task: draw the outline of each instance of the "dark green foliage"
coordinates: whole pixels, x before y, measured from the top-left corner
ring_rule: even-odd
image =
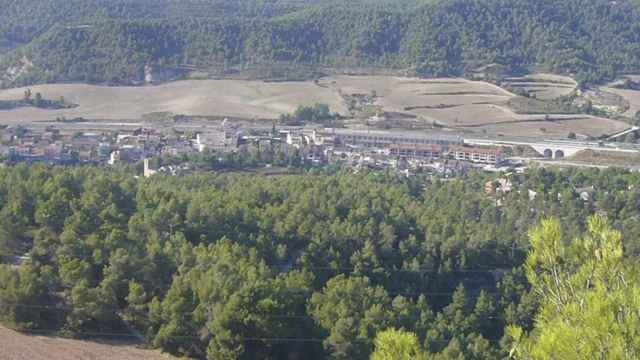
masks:
[[[13,327],[26,330],[43,328],[47,329],[51,326],[59,326],[60,315],[64,316],[64,312],[59,314],[56,310],[47,308],[54,303],[53,293],[58,281],[53,268],[49,266],[41,266],[29,263],[25,263],[20,269],[14,269],[6,265],[0,265],[0,320]]]
[[[505,195],[500,206],[483,191],[486,181],[496,180],[480,174],[445,182],[400,178],[384,173],[265,177],[236,174],[198,174],[187,176],[138,179],[117,169],[20,166],[0,168],[0,199],[2,218],[2,243],[6,265],[0,266],[0,317],[4,323],[17,328],[65,331],[71,334],[129,332],[132,327],[154,345],[173,353],[212,359],[368,359],[376,333],[389,327],[415,333],[425,349],[440,359],[455,358],[494,359],[505,355],[500,345],[506,324],[531,329],[539,305],[521,269],[528,250],[527,229],[543,216],[553,215],[561,220],[568,238],[583,231],[585,218],[596,211],[606,212],[613,225],[623,231],[625,248],[631,255],[640,253],[638,234],[639,174],[618,170],[537,170],[512,180],[517,191]],[[592,201],[582,201],[575,189],[593,186]],[[12,256],[25,255],[20,266]],[[527,190],[539,193],[532,201]]]
[[[292,69],[301,64],[347,68],[355,66],[404,68],[419,76],[452,76],[468,74],[485,65],[498,63],[513,71],[533,66],[547,71],[575,74],[580,83],[591,83],[613,78],[618,73],[640,71],[640,11],[636,1],[580,0],[504,0],[404,1],[402,5],[387,1],[325,2],[251,1],[212,0],[203,2],[190,1],[182,2],[145,0],[125,2],[39,0],[32,2],[4,0],[0,6],[4,11],[0,33],[11,46],[23,46],[0,59],[5,68],[20,62],[24,55],[36,66],[15,80],[7,80],[7,84],[25,84],[45,82],[78,81],[120,83],[137,83],[144,80],[144,65],[164,66],[179,71],[183,66],[213,69],[216,74],[254,66],[267,68],[280,64]]]
[[[329,123],[337,118],[337,114],[331,113],[329,106],[327,104],[317,103],[312,106],[298,106],[298,107],[293,114],[282,114],[279,119],[280,123],[288,125],[300,125],[308,123]]]

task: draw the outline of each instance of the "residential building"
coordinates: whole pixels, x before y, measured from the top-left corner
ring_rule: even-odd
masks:
[[[198,133],[196,137],[196,144],[198,151],[202,152],[206,150],[210,150],[215,151],[224,152],[236,150],[238,146],[238,136],[226,131],[212,131],[204,133]]]
[[[429,144],[394,144],[387,147],[390,156],[412,159],[431,159],[436,160],[442,157],[443,148],[441,145]]]
[[[340,129],[334,128],[332,129],[325,129],[320,133],[325,136],[332,136],[335,140],[337,146],[350,146],[373,147],[384,148],[391,145],[404,144],[423,145],[427,144],[444,145],[463,145],[463,139],[459,136],[434,132],[421,134],[372,130],[362,130]]]
[[[455,145],[449,147],[447,151],[447,157],[452,160],[457,160],[475,163],[496,164],[503,162],[505,158],[504,152],[501,148],[495,147],[485,147],[459,146]]]

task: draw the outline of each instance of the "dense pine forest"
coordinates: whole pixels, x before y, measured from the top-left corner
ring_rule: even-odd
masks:
[[[583,84],[605,81],[623,73],[640,71],[640,3],[636,0],[616,1],[600,0],[406,0],[397,2],[380,0],[336,1],[247,0],[243,1],[97,0],[2,0],[0,19],[0,70],[13,70],[3,76],[3,86],[51,82],[79,81],[118,84],[138,83],[144,79],[144,65],[206,69],[214,68],[224,73],[256,65],[268,67],[275,64],[317,66],[347,69],[354,67],[383,67],[425,77],[466,75],[488,64],[500,64],[513,72],[535,69],[574,75]],[[26,71],[14,71],[23,67]]]
[[[512,192],[495,192],[494,178],[478,173],[455,179],[400,178],[385,172],[288,175],[269,177],[239,173],[207,173],[178,177],[136,178],[124,170],[89,167],[68,168],[25,164],[0,168],[0,259],[0,318],[3,324],[33,334],[59,334],[78,337],[139,336],[150,345],[174,354],[211,359],[507,359],[510,355],[525,359],[585,359],[602,350],[602,358],[637,358],[640,354],[638,311],[640,293],[637,258],[640,248],[640,174],[621,170],[535,169],[525,175],[511,175]]]

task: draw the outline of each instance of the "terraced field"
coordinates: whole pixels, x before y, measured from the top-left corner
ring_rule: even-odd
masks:
[[[372,105],[385,112],[406,115],[414,121],[430,124],[436,123],[452,130],[499,135],[522,135],[564,138],[571,132],[588,136],[598,136],[623,130],[628,126],[623,122],[577,114],[537,114],[515,113],[507,104],[517,96],[501,87],[488,83],[457,78],[425,79],[384,76],[331,76],[312,82],[270,82],[235,80],[196,80],[180,81],[156,86],[134,87],[112,87],[77,84],[40,85],[31,88],[32,93],[41,92],[46,99],[64,97],[66,101],[80,105],[74,109],[52,110],[28,108],[0,111],[0,125],[54,120],[58,117],[94,119],[122,122],[138,122],[146,114],[157,112],[169,112],[188,115],[221,116],[250,119],[273,119],[286,112],[291,112],[299,105],[308,105],[319,102],[328,104],[333,111],[349,116],[348,97],[365,95],[374,101]],[[535,75],[517,80],[542,97],[560,96],[576,87],[572,79],[551,75]],[[26,89],[19,88],[0,91],[0,100],[20,99]]]
[[[531,74],[521,77],[515,77],[506,79],[506,85],[512,88],[519,89],[527,92],[536,98],[542,100],[551,100],[559,97],[568,95],[577,88],[577,83],[572,78],[564,76],[549,74]]]
[[[502,88],[489,83],[458,78],[436,79],[414,79],[380,76],[357,77],[353,76],[339,76],[325,79],[318,84],[324,87],[334,89],[345,95],[364,94],[377,96],[376,104],[386,111],[396,112],[414,116],[427,122],[435,122],[449,128],[461,131],[510,136],[532,136],[544,138],[564,138],[571,132],[582,135],[595,137],[625,129],[629,126],[624,122],[580,114],[524,114],[516,113],[508,107],[508,102],[517,96]],[[575,84],[570,78],[542,74],[529,78],[538,81],[546,81],[550,84],[559,84],[555,90],[547,89],[547,96],[561,96],[573,91]]]
[[[631,119],[640,109],[640,91],[636,90],[615,88],[614,85],[623,81],[624,79],[612,83],[600,89],[617,95],[623,98],[628,104],[628,110],[623,114]],[[640,75],[629,75],[625,77],[637,82],[640,82]]]
[[[628,110],[626,111],[624,115],[629,117],[633,117],[640,109],[640,91],[632,90],[620,89],[610,88],[606,88],[607,91],[611,92],[620,96],[628,102],[629,106]]]

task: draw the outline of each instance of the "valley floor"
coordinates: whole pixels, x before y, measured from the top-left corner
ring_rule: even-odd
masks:
[[[405,129],[423,129],[436,124],[454,132],[482,134],[497,136],[529,136],[544,139],[550,138],[565,139],[571,133],[585,137],[598,137],[615,133],[629,128],[628,122],[581,114],[553,113],[553,108],[544,109],[515,110],[510,105],[513,100],[523,98],[507,90],[511,88],[523,89],[546,101],[566,95],[575,89],[575,83],[569,78],[539,74],[531,77],[509,79],[504,88],[485,82],[458,78],[424,79],[387,76],[330,76],[317,81],[291,82],[270,82],[243,80],[184,80],[153,86],[131,87],[114,87],[79,84],[54,84],[33,86],[28,89],[34,94],[40,93],[45,98],[77,104],[76,108],[51,110],[28,107],[0,111],[0,125],[25,125],[49,122],[62,117],[69,119],[80,117],[94,121],[138,123],[152,113],[165,113],[261,120],[269,124],[281,114],[293,112],[297,106],[324,102],[333,111],[362,124],[375,114],[387,114],[394,127]],[[22,98],[27,88],[0,90],[0,100],[16,100]],[[632,110],[640,105],[630,101]]]

